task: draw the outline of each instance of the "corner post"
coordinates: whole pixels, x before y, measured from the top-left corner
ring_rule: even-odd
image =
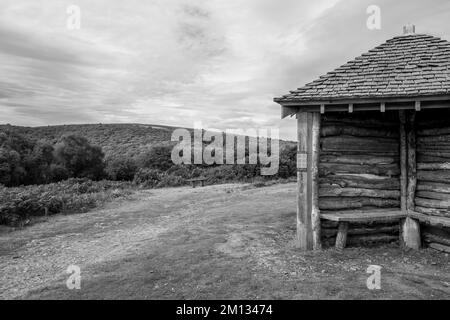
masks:
[[[297,247],[303,251],[321,248],[320,237],[320,214],[318,206],[318,172],[320,133],[320,114],[309,112],[300,112],[297,114],[298,124],[298,131],[297,176],[298,182],[297,205]]]

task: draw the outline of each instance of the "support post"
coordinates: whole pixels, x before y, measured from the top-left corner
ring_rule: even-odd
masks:
[[[403,214],[407,214],[407,159],[408,155],[407,150],[407,144],[406,121],[406,115],[404,110],[399,110],[399,119],[400,125],[399,129],[400,149],[400,167],[401,175],[400,173],[401,201],[401,210]]]
[[[409,115],[404,110],[399,111],[400,127],[400,162],[401,174],[400,178],[401,188],[401,209],[403,213],[407,215],[410,210],[414,210],[414,202],[417,180],[416,167],[417,169],[416,158],[416,142],[415,119],[415,112]],[[420,249],[420,226],[417,221],[407,216],[401,224],[402,246],[409,248],[416,249]]]
[[[344,249],[346,245],[347,239],[348,229],[349,225],[348,222],[339,222],[338,229],[335,246],[338,251],[340,251]]]
[[[311,162],[312,180],[311,182],[312,186],[312,201],[311,216],[313,239],[313,250],[319,250],[322,248],[321,241],[321,225],[319,205],[319,172],[320,150],[320,139],[321,117],[321,113],[313,113],[312,132],[312,148],[311,152],[312,154]]]
[[[297,166],[298,189],[297,202],[297,246],[302,250],[321,249],[320,238],[320,215],[318,207],[318,173],[319,151],[320,127],[320,114],[309,112],[301,112],[297,114],[298,122],[298,143]]]

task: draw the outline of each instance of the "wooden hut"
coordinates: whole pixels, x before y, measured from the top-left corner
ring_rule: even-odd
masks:
[[[281,97],[273,99],[282,106],[282,118],[295,115],[298,123],[298,150],[297,161],[298,181],[297,244],[302,250],[321,249],[322,245],[330,243],[342,249],[347,244],[373,243],[399,240],[402,245],[417,249],[423,245],[449,252],[450,246],[450,42],[429,35],[415,34],[415,26],[406,26],[402,36],[397,36],[318,79]]]

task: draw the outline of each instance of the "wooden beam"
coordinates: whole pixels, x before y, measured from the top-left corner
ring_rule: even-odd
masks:
[[[320,113],[323,114],[325,113],[325,106],[326,105],[322,104],[320,106]]]
[[[375,222],[385,222],[398,221],[406,217],[406,213],[404,213],[399,210],[375,209],[371,211],[365,211],[357,210],[337,212],[331,213],[321,214],[322,219],[331,221],[340,222],[362,223]]]
[[[406,211],[414,211],[415,203],[415,195],[417,183],[417,173],[416,150],[416,139],[415,118],[416,114],[414,110],[413,112],[407,115],[407,138],[406,136],[407,144],[407,180],[406,203]],[[402,229],[402,242],[405,247],[415,249],[420,249],[421,245],[420,230],[420,226],[419,222],[408,216],[403,222],[401,227]]]
[[[450,218],[445,217],[433,216],[428,215],[421,213],[413,211],[409,211],[408,214],[409,216],[414,218],[425,224],[432,225],[430,226],[445,227],[449,227],[450,229]]]
[[[349,103],[358,104],[376,104],[381,102],[390,103],[405,103],[417,101],[426,102],[442,102],[444,101],[448,103],[450,100],[450,95],[441,95],[435,96],[417,95],[419,96],[401,97],[396,96],[388,97],[383,97],[361,98],[348,98],[327,100],[325,99],[320,100],[298,101],[293,100],[291,101],[280,101],[274,98],[274,102],[278,103],[283,106],[304,106],[319,105],[323,104],[328,105],[348,105]]]
[[[304,251],[312,249],[312,244],[311,211],[311,190],[310,185],[311,171],[308,172],[308,165],[310,162],[311,139],[312,113],[299,112],[297,116],[298,118],[298,125],[297,129],[298,137],[298,148],[297,171],[298,186],[297,199],[297,245],[299,249]]]
[[[399,125],[400,148],[400,172],[401,170],[400,179],[401,203],[401,210],[406,216],[407,210],[407,144],[406,121],[406,116],[405,111],[401,110],[399,113],[399,119],[400,127]]]
[[[380,110],[383,114],[386,110],[386,103],[385,102],[381,102],[380,105]]]
[[[319,204],[319,172],[320,150],[320,142],[321,114],[317,113],[313,113],[312,116],[313,119],[311,133],[312,131],[312,143],[311,148],[312,146],[311,155],[312,153],[311,164],[311,175],[312,173],[311,182],[312,197],[311,204],[312,202],[311,213],[311,218],[313,241],[313,250],[319,250],[322,248],[321,243],[321,226]]]
[[[344,249],[346,245],[347,239],[348,230],[349,224],[348,222],[339,222],[338,229],[337,238],[336,236],[336,241],[335,245],[336,249],[340,251]]]
[[[408,165],[408,169],[407,176],[408,174],[407,197],[407,210],[414,210],[414,204],[417,182],[417,171],[416,148],[416,134],[415,121],[416,113],[414,112],[409,114],[408,121],[407,141],[408,153],[408,159],[407,163]]]

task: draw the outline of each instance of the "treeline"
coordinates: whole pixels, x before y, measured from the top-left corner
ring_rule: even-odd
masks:
[[[55,144],[42,140],[36,141],[16,133],[5,131],[0,133],[0,183],[8,187],[56,182],[70,178],[86,178],[94,180],[100,179],[104,177],[104,155],[101,148],[97,146],[92,146],[85,138],[73,135],[62,136]]]
[[[236,181],[248,181],[260,176],[261,164],[229,165],[175,165],[170,158],[174,143],[168,142],[160,142],[134,156],[110,153],[106,158],[101,146],[91,145],[87,139],[78,135],[68,134],[52,140],[36,140],[11,130],[2,130],[0,134],[0,184],[9,187],[54,183],[71,178],[85,178],[93,180],[132,181],[137,185],[151,187],[180,186],[187,183],[189,178],[205,177],[208,184]],[[288,178],[296,174],[296,144],[283,144],[280,150],[279,172],[275,175],[264,179]]]

